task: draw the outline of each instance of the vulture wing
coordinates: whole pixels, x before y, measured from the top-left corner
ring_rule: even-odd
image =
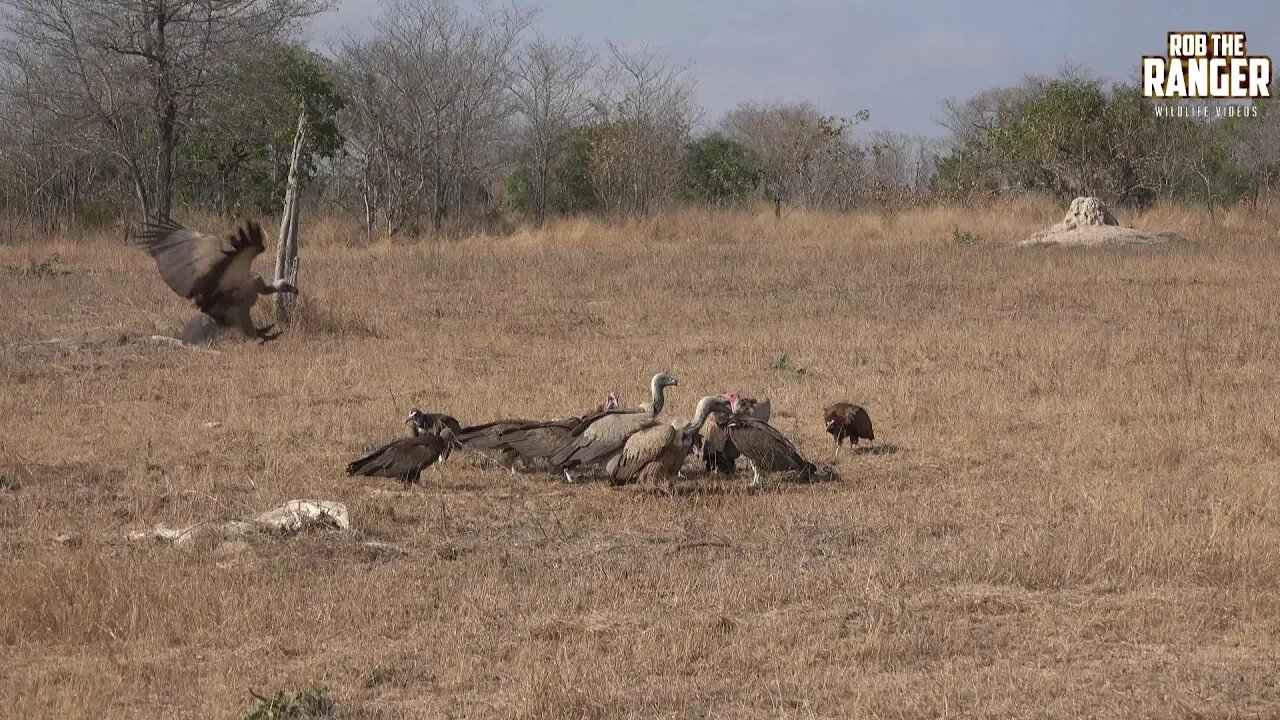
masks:
[[[433,464],[440,456],[443,443],[439,438],[433,435],[423,435],[418,437],[401,438],[384,445],[371,453],[349,464],[346,469],[348,476],[366,476],[395,478],[405,480],[415,479],[421,470]]]
[[[499,440],[522,457],[529,460],[549,458],[570,439],[570,432],[581,422],[580,418],[568,418],[563,420],[556,420],[525,426],[504,429],[499,434]]]
[[[538,424],[538,421],[522,419],[509,419],[477,425],[469,426],[456,433],[459,441],[464,445],[474,450],[492,450],[505,447],[505,443],[501,439],[501,433],[507,430]]]
[[[758,420],[768,422],[771,416],[771,404],[769,398],[764,398],[757,401],[752,409],[751,416]]]
[[[870,440],[874,440],[874,433],[871,419],[865,409],[857,406],[853,419],[852,425],[855,437]]]
[[[777,429],[765,422],[751,418],[739,418],[732,419],[727,428],[729,438],[741,453],[751,459],[761,471],[812,471],[815,467],[802,457],[793,444],[782,435]]]
[[[621,449],[632,434],[661,423],[646,412],[624,411],[609,411],[587,418],[571,432],[571,437],[551,458],[551,462],[560,469],[602,462]]]
[[[264,251],[262,227],[251,221],[225,240],[212,235],[188,229],[169,220],[148,224],[139,236],[148,251],[156,261],[161,275],[168,286],[181,296],[195,301],[201,310],[220,320],[225,320],[225,314],[220,306],[229,304],[236,292],[250,283],[252,260]]]

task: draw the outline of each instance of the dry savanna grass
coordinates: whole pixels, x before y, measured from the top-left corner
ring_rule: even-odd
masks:
[[[144,342],[140,336],[178,332],[192,311],[162,284],[149,257],[111,236],[21,241],[0,247],[0,476],[0,716],[241,718],[266,694],[323,687],[338,717],[650,718],[853,717],[1260,717],[1280,714],[1280,379],[1280,248],[1274,216],[1161,208],[1120,221],[1198,238],[1193,244],[1146,248],[1013,250],[1009,244],[1058,220],[1063,208],[1031,200],[972,210],[942,208],[848,215],[684,212],[619,226],[574,219],[534,231],[445,242],[363,242],[355,224],[317,221],[303,247],[301,323],[272,345],[226,343],[218,355]],[[371,446],[402,434],[409,407],[452,412],[467,423],[508,416],[557,416],[595,406],[611,388],[638,403],[650,374],[665,369],[679,376],[668,413],[688,417],[698,396],[732,389],[772,398],[776,424],[816,461],[831,453],[819,410],[837,398],[863,403],[876,421],[878,452],[841,453],[838,484],[776,484],[749,494],[743,476],[678,495],[493,470],[462,456],[409,492],[390,481],[345,478],[342,466]],[[350,506],[355,530],[174,547],[124,538],[135,530],[251,515],[298,496],[342,501]],[[399,545],[403,554],[370,551],[367,539]]]

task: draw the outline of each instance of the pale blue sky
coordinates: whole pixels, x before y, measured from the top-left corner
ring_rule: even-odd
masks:
[[[871,127],[931,135],[944,134],[935,123],[943,97],[966,97],[987,87],[1010,84],[1029,73],[1051,74],[1067,62],[1080,64],[1099,74],[1116,78],[1136,76],[1142,54],[1162,54],[1168,30],[1240,30],[1248,33],[1250,54],[1267,54],[1280,61],[1280,0],[1165,0],[1050,2],[983,0],[950,3],[817,0],[738,0],[613,2],[578,0],[541,0],[537,30],[547,38],[578,38],[600,47],[607,38],[628,45],[644,45],[692,65],[705,125],[742,100],[810,100],[823,111],[847,116],[865,107],[871,111]],[[312,42],[323,47],[344,32],[367,32],[369,15],[380,12],[379,0],[340,0],[339,8],[316,21]]]

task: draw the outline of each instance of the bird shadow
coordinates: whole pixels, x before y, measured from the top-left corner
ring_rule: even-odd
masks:
[[[903,451],[904,449],[894,444],[888,443],[882,444],[861,446],[857,446],[851,449],[850,453],[854,455],[889,455],[898,453]]]

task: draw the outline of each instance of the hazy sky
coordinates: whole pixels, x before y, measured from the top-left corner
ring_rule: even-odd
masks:
[[[544,36],[557,39],[578,38],[600,47],[607,38],[626,45],[644,45],[692,65],[705,125],[742,100],[810,100],[824,112],[848,116],[865,107],[871,111],[870,127],[933,135],[944,134],[936,124],[940,98],[965,97],[985,88],[1013,83],[1027,73],[1051,74],[1067,62],[1082,64],[1096,73],[1115,78],[1136,77],[1142,54],[1163,54],[1167,30],[1239,30],[1248,33],[1250,54],[1269,55],[1280,62],[1280,0],[1163,0],[1047,2],[976,0],[950,3],[811,0],[784,2],[773,0],[640,0],[633,2],[542,0],[536,28]],[[321,17],[314,26],[313,43],[324,48],[343,33],[367,33],[369,17],[380,12],[380,0],[341,0],[338,9]]]

